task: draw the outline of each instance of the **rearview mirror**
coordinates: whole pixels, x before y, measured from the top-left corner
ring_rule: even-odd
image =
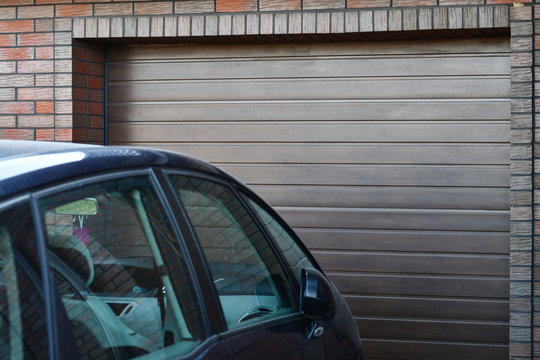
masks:
[[[56,214],[66,215],[81,216],[93,215],[97,214],[98,210],[98,203],[96,199],[92,198],[85,198],[69,203],[60,206],[54,209]]]
[[[331,284],[321,272],[313,268],[302,268],[300,300],[300,310],[303,315],[315,322],[321,322],[331,320],[335,314],[337,301]]]

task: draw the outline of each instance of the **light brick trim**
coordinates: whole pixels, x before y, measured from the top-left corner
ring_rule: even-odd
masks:
[[[533,78],[532,56],[533,52],[532,21],[532,7],[511,7],[511,36],[510,40],[511,56],[511,150],[510,158],[511,166],[511,187],[510,198],[511,202],[510,217],[511,232],[510,245],[510,325],[509,329],[510,345],[510,358],[515,359],[530,359],[532,355],[532,338],[533,330],[531,326],[533,293],[532,288],[532,277],[533,221],[532,217],[533,187],[532,160],[533,154],[533,108],[532,104],[533,90],[532,84]]]
[[[334,11],[330,10],[224,14],[193,14],[154,16],[100,17],[97,21],[95,17],[77,18],[73,19],[73,39],[96,39],[156,37],[245,36],[333,34],[362,34],[367,35],[379,32],[432,32],[426,36],[433,37],[437,34],[447,37],[449,33],[453,36],[475,35],[475,30],[487,30],[508,29],[510,25],[509,7],[505,5],[481,5],[483,6],[405,8],[401,9],[391,8],[382,8],[371,10],[363,10],[351,9]],[[454,33],[458,30],[472,31],[464,33]]]

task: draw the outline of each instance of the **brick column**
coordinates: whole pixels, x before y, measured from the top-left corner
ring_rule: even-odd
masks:
[[[538,23],[540,20],[540,7],[536,6],[537,1],[533,4],[534,16],[533,30],[534,34],[533,45],[533,65],[532,69],[533,77],[533,88],[534,110],[533,125],[534,129],[533,138],[534,142],[533,149],[533,155],[534,159],[533,163],[534,191],[533,195],[534,233],[534,245],[532,259],[534,269],[532,282],[533,290],[533,300],[532,304],[533,310],[532,314],[533,318],[532,326],[533,356],[534,359],[540,359],[540,221],[540,182],[540,152],[540,129],[538,122],[540,111],[540,96],[538,96],[540,88],[540,57],[538,57],[538,50],[540,50],[540,27]]]
[[[528,6],[511,7],[511,144],[511,226],[510,261],[510,358],[517,359],[526,359],[531,358],[531,316],[532,240],[532,129],[533,125],[532,102],[532,7]]]

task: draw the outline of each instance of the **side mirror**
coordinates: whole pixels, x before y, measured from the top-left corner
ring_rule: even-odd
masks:
[[[331,284],[321,272],[313,268],[302,268],[300,299],[300,312],[305,316],[315,322],[319,323],[332,319],[336,311],[337,301]]]

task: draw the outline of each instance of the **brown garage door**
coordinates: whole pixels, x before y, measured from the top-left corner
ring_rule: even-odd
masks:
[[[192,154],[217,164],[245,181],[277,208],[302,237],[340,290],[344,293],[357,320],[368,359],[508,359],[509,284],[509,81],[509,41],[501,38],[480,39],[397,42],[237,45],[131,46],[111,49],[109,68],[110,143],[160,147]]]

